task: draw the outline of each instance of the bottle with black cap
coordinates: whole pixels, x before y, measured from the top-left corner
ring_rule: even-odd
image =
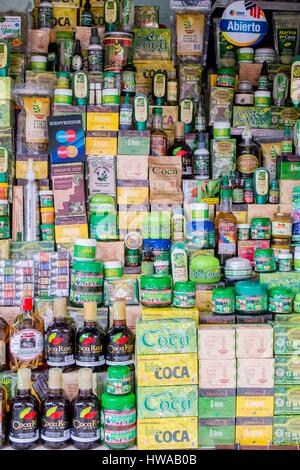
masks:
[[[76,72],[82,70],[83,66],[83,60],[81,44],[79,39],[77,39],[75,45],[74,56],[73,54],[71,66],[73,72]]]
[[[91,72],[101,72],[103,67],[103,50],[101,45],[100,44],[100,39],[98,34],[98,30],[95,26],[91,29],[91,33],[90,44],[88,48],[88,71]]]

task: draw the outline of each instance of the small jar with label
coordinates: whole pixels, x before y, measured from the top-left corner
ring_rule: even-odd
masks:
[[[215,121],[213,125],[213,138],[216,139],[220,138],[222,139],[231,137],[231,123],[228,121]]]
[[[234,67],[222,67],[217,70],[217,87],[235,88],[235,71]]]
[[[300,251],[295,251],[294,256],[294,271],[299,272],[300,272]]]
[[[254,98],[253,90],[251,81],[245,80],[240,80],[238,86],[238,90],[235,94],[235,104],[238,105],[249,106],[253,106]]]
[[[112,395],[123,395],[127,394],[131,392],[131,372],[129,367],[125,365],[118,365],[116,366],[109,366],[107,371],[106,392]]]
[[[255,50],[254,63],[264,64],[262,63],[265,62],[268,64],[275,64],[276,62],[276,57],[275,50],[272,48],[258,48]]]
[[[8,216],[9,214],[9,205],[8,200],[0,199],[0,216]]]
[[[191,308],[195,306],[196,296],[196,291],[195,284],[189,281],[187,282],[175,282],[173,290],[173,299],[172,306],[182,308]]]
[[[135,395],[131,392],[125,395],[115,395],[105,392],[104,392],[101,399],[102,403],[101,416],[101,425],[103,432],[103,439],[106,446],[111,449],[125,449],[134,445],[136,441],[136,412]]]
[[[279,314],[285,313],[288,314],[292,312],[293,300],[293,294],[290,289],[285,288],[281,287],[274,287],[269,290],[269,312]]]
[[[139,249],[133,249],[125,248],[125,266],[130,267],[136,267],[140,266],[141,262],[141,250]]]
[[[257,107],[269,107],[271,104],[271,92],[269,91],[263,90],[259,90],[254,92],[254,106]]]
[[[258,217],[260,218],[252,218],[251,220],[251,224],[250,228],[251,232],[251,239],[254,240],[270,240],[271,238],[271,222],[269,218],[262,218]]]
[[[274,253],[277,260],[279,254],[286,254],[290,253],[290,244],[285,242],[287,241],[285,240],[272,238],[270,247],[274,250]]]
[[[104,262],[104,279],[109,279],[111,280],[121,278],[123,277],[123,266],[121,261],[110,261],[108,262]]]
[[[255,271],[258,272],[275,272],[276,270],[276,259],[274,254],[274,250],[270,248],[265,248],[267,249],[257,249],[254,251],[254,255]]]
[[[250,224],[237,224],[237,236],[238,240],[249,240],[250,236]]]
[[[147,307],[167,307],[171,305],[172,299],[172,280],[171,276],[144,275],[140,279],[140,303]]]
[[[278,204],[279,202],[279,187],[278,182],[277,180],[273,180],[271,183],[269,191],[269,203],[272,204]]]
[[[236,283],[235,288],[235,309],[237,314],[244,315],[261,315],[267,313],[268,305],[268,299],[266,287],[262,284],[257,283],[259,282],[249,280],[251,281],[241,281]]]
[[[213,289],[212,298],[212,313],[219,315],[229,315],[235,313],[235,293],[233,287],[226,288],[219,288]]]
[[[241,63],[253,63],[254,57],[254,49],[249,47],[243,47],[238,49],[238,62]]]
[[[295,295],[294,300],[294,312],[296,313],[300,313],[300,293],[299,293]]]
[[[292,236],[292,224],[293,222],[291,217],[289,214],[277,212],[274,216],[272,222],[272,237],[279,239],[281,239],[290,240]]]
[[[248,279],[252,277],[252,269],[250,261],[247,259],[239,257],[234,257],[236,258],[231,258],[226,261],[225,268],[225,279],[235,281],[239,280],[243,280]]]
[[[278,269],[279,272],[288,272],[292,270],[292,265],[293,255],[290,253],[279,253],[277,257],[277,261]]]

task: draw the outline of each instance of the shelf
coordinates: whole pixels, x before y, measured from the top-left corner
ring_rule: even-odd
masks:
[[[300,3],[285,2],[267,1],[260,1],[262,2],[258,2],[260,7],[264,10],[285,11],[299,11],[300,13]],[[233,0],[216,0],[212,7],[212,15],[216,9],[221,8],[225,8],[232,3],[233,3]]]
[[[275,139],[279,140],[283,138],[284,134],[284,130],[270,129],[257,129],[251,128],[250,130],[252,134],[252,136],[258,138]],[[231,128],[231,135],[233,136],[237,136],[242,135],[244,128]]]

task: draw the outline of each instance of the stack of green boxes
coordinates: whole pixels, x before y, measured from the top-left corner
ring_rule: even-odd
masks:
[[[198,448],[198,432],[197,428],[198,416],[197,402],[198,382],[197,343],[197,333],[195,321],[188,319],[177,320],[137,321],[136,328],[137,377],[138,442],[138,448],[142,450],[165,449],[179,449]]]
[[[236,370],[235,347],[235,330],[234,326],[228,325],[203,325],[198,329],[199,379],[199,446],[202,448],[214,448],[218,446],[233,446],[235,441],[235,419],[236,397]]]
[[[286,322],[274,324],[274,341],[275,363],[275,390],[274,413],[273,438],[273,445],[299,445],[300,439],[300,323]]]

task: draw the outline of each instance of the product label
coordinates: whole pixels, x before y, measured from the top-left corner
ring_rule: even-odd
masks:
[[[292,299],[287,299],[289,298],[283,299],[278,299],[269,297],[269,306],[268,308],[270,312],[279,313],[290,313],[292,310]]]
[[[88,52],[88,70],[91,71],[101,71],[102,67],[103,54],[101,48],[97,49],[96,48],[94,49],[89,49]]]
[[[154,76],[154,80],[153,89],[154,97],[158,98],[162,98],[165,96],[166,88],[166,76],[163,74],[157,74]]]
[[[100,440],[100,430],[99,426],[100,422],[100,414],[98,406],[94,403],[89,405],[88,407],[86,403],[81,402],[76,404],[73,409],[73,414],[71,436],[72,440],[78,442],[94,442]]]
[[[173,291],[173,300],[172,305],[175,307],[187,308],[196,306],[195,305],[195,293],[181,293]]]
[[[8,40],[12,47],[18,48],[23,45],[22,32],[22,17],[18,16],[13,16],[1,15],[0,30],[0,38],[3,39]]]
[[[170,102],[177,102],[177,98],[178,92],[177,82],[176,82],[170,81],[172,82],[168,82],[167,87],[167,101]]]
[[[232,201],[235,203],[243,203],[244,199],[244,192],[243,188],[234,188],[232,194]]]
[[[235,254],[236,250],[236,226],[233,222],[221,221],[218,228],[218,254]]]
[[[234,299],[232,298],[214,298],[216,299],[212,299],[212,311],[215,313],[225,314],[229,314],[234,313]]]
[[[280,236],[285,236],[290,237],[292,234],[292,224],[291,222],[275,221],[276,222],[272,222],[272,233],[273,237]]]
[[[197,13],[198,14],[190,14],[186,15],[178,12],[176,19],[177,43],[177,56],[190,56],[197,57],[201,56],[203,47],[204,27],[205,15]]]
[[[253,105],[254,97],[252,93],[236,93],[235,96],[235,104],[240,105],[247,105],[251,106]]]
[[[122,363],[122,365],[129,365],[134,363],[135,342],[128,336],[125,331],[123,332],[117,333],[111,337],[107,346],[106,360],[106,364],[110,365],[114,365],[118,363]]]
[[[124,411],[110,410],[104,409],[102,414],[103,418],[103,422],[104,426],[109,428],[112,427],[126,427],[135,425],[136,421],[136,409],[131,409]]]
[[[210,158],[209,153],[201,154],[200,154],[196,151],[195,150],[193,162],[194,160],[194,173],[195,177],[208,178],[209,178],[210,172]]]
[[[117,430],[119,429],[104,429],[104,443],[109,446],[117,446],[118,448],[123,447],[127,447],[135,442],[136,438],[136,426],[132,427],[124,430],[123,429]]]
[[[53,9],[52,5],[50,6],[40,6],[38,12],[38,19],[39,27],[40,29],[45,28],[53,29]]]
[[[122,92],[129,93],[135,93],[136,89],[136,72],[132,71],[124,71],[122,74],[122,84],[121,88]]]
[[[254,254],[255,267],[255,271],[260,272],[268,272],[275,271],[276,269],[276,259],[271,257],[267,256],[260,255],[259,257],[255,256],[255,252]]]
[[[167,141],[165,137],[161,135],[157,134],[158,135],[154,134],[151,137],[151,151],[150,149],[151,156],[162,156],[166,155],[167,151]]]
[[[131,392],[131,380],[130,376],[126,376],[128,377],[118,378],[107,377],[106,389],[107,393],[114,395],[122,395],[127,394]]]
[[[22,361],[30,361],[36,358],[43,353],[43,335],[39,332],[33,329],[26,328],[14,335],[10,339],[10,353],[17,358]]]
[[[104,14],[106,23],[111,24],[115,23],[117,20],[117,4],[115,0],[107,0],[105,3],[105,9]]]
[[[141,290],[140,295],[141,302],[145,305],[165,306],[170,304],[171,302],[172,291],[167,289],[165,290]]]
[[[270,226],[264,226],[260,225],[262,226],[251,227],[251,237],[252,239],[256,239],[269,240],[271,237],[271,230]]]
[[[102,365],[105,363],[103,338],[102,335],[97,334],[92,331],[88,332],[85,332],[79,336],[79,339],[77,344],[76,363],[77,365],[85,367],[94,367]]]
[[[191,124],[193,120],[193,102],[190,100],[186,99],[181,102],[180,109],[180,120],[186,124]]]
[[[133,112],[132,108],[126,108],[122,107],[120,111],[120,127],[121,125],[126,126],[131,126],[132,122],[132,116]]]
[[[9,435],[9,440],[14,443],[32,443],[36,442],[39,438],[38,419],[38,414],[33,405],[27,402],[25,403],[18,403],[17,407],[13,406],[11,412],[12,412],[10,424]]]
[[[295,54],[295,52],[297,41],[297,37],[299,33],[298,29],[291,27],[293,28],[278,28],[277,33],[278,44],[279,52],[281,63],[287,64],[291,63],[292,59]]]
[[[50,98],[36,97],[24,97],[23,100],[26,113],[25,125],[26,127],[25,134],[26,142],[28,143],[32,142],[39,143],[48,143],[48,127],[47,118],[50,114]]]
[[[266,299],[262,296],[242,296],[236,295],[235,304],[235,308],[239,311],[245,313],[253,313],[258,312],[260,313],[264,311],[266,306]]]
[[[50,334],[47,338],[47,364],[54,367],[57,366],[66,366],[74,364],[75,362],[73,351],[73,347],[69,331],[58,331]]]
[[[58,405],[52,406],[46,403],[43,416],[41,422],[41,437],[44,441],[51,442],[63,442],[67,441],[70,437],[70,432],[68,418],[66,413],[66,409],[63,405]]]
[[[252,174],[258,167],[258,163],[259,165],[258,159],[255,155],[249,154],[243,154],[237,158],[236,166],[238,171],[245,174]]]

